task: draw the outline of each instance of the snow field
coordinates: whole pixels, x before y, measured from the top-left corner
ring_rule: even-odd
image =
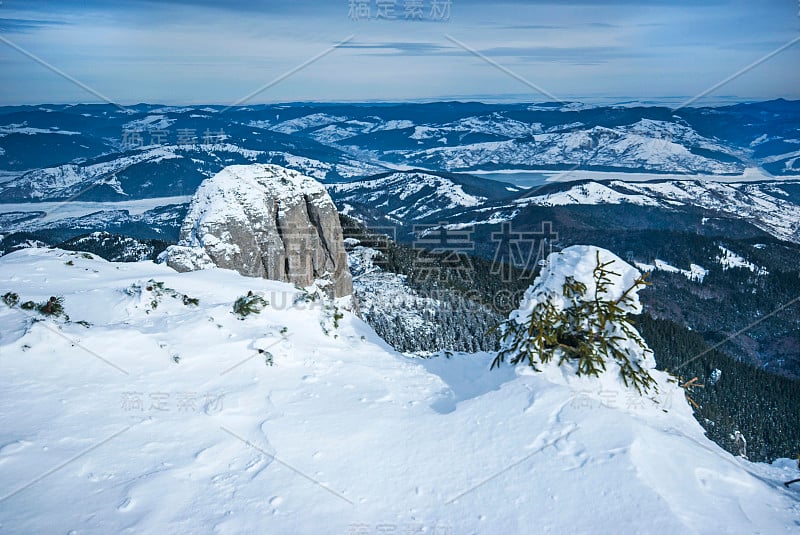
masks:
[[[26,312],[0,304],[0,374],[0,531],[7,533],[61,532],[286,533],[418,532],[423,533],[794,533],[800,516],[797,491],[779,484],[792,469],[786,462],[760,466],[732,457],[704,437],[679,389],[657,371],[661,399],[635,399],[609,376],[600,381],[574,377],[555,367],[538,374],[523,367],[488,371],[492,353],[415,360],[394,352],[360,320],[348,312],[327,335],[321,327],[331,313],[322,303],[294,302],[301,293],[292,286],[217,269],[181,274],[154,263],[116,264],[61,250],[27,249],[0,258],[0,289],[37,301],[61,294],[73,324],[54,319],[33,323]],[[239,319],[231,313],[232,301],[251,290],[271,302],[261,314]],[[152,281],[199,300],[198,306],[185,305],[180,299],[163,294],[154,309]]]

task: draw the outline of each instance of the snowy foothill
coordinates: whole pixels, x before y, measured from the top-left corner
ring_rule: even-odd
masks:
[[[291,285],[214,269],[183,273],[149,262],[116,264],[82,253],[40,248],[17,251],[0,258],[0,290],[37,303],[59,295],[70,320],[0,303],[0,532],[7,533],[334,533],[512,534],[517,533],[796,533],[800,524],[800,489],[781,485],[798,474],[793,460],[757,465],[727,453],[705,437],[679,387],[655,370],[659,393],[642,397],[609,376],[600,380],[506,365],[490,371],[492,353],[412,358],[395,352],[356,316]],[[261,312],[243,316],[232,313],[235,301],[249,292],[268,303]]]
[[[721,245],[718,246],[721,253],[717,258],[717,260],[723,268],[725,270],[736,268],[743,268],[748,270],[761,276],[768,275],[769,271],[765,268],[757,265],[747,260],[743,257]]]

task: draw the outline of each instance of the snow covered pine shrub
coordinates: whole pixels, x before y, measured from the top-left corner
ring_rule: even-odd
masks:
[[[45,316],[60,317],[69,322],[69,317],[65,312],[63,304],[64,300],[62,296],[52,296],[46,301],[38,303],[31,301],[27,301],[20,303],[20,299],[18,294],[13,292],[8,292],[3,295],[1,299],[8,307],[13,308],[18,305],[22,310],[33,311]]]
[[[250,291],[249,291],[247,295],[237,298],[233,305],[233,312],[239,319],[243,320],[248,316],[252,314],[258,314],[270,304],[266,300]]]
[[[617,373],[626,387],[633,386],[641,395],[655,387],[655,381],[648,371],[656,366],[653,354],[630,320],[628,315],[642,312],[638,291],[648,284],[644,275],[609,251],[596,247],[578,245],[550,254],[540,275],[527,290],[519,307],[498,327],[502,345],[491,367],[498,366],[508,358],[511,364],[526,362],[539,372],[538,366],[553,362],[558,366],[569,366],[578,375],[599,377],[601,373]]]

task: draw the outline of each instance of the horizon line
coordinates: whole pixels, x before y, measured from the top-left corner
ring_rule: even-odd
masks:
[[[609,107],[630,104],[657,107],[672,101],[678,101],[687,97],[678,95],[672,96],[648,97],[618,96],[579,98],[575,97],[559,102],[548,100],[535,101],[509,97],[481,95],[472,96],[462,96],[411,99],[319,100],[299,100],[275,101],[245,104],[234,106],[222,103],[204,102],[191,102],[177,103],[140,101],[128,104],[117,102],[112,103],[101,101],[51,102],[8,104],[0,104],[0,109],[51,106],[55,106],[67,108],[81,106],[111,106],[120,105],[128,108],[140,106],[155,106],[185,108],[202,106],[228,108],[241,110],[254,107],[316,105],[388,105],[453,103],[466,104],[550,106],[556,109],[575,104],[596,107]],[[800,102],[800,98],[782,97],[765,98],[755,97],[722,96],[712,98],[717,102],[698,106],[689,106],[693,108],[701,108],[722,107],[737,104],[760,103],[780,101],[789,102]]]

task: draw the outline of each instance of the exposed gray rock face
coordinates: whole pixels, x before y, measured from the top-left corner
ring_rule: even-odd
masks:
[[[160,259],[178,271],[191,271],[215,266],[235,270],[244,275],[272,279],[307,286],[320,279],[331,281],[327,288],[333,298],[352,294],[352,280],[343,243],[343,235],[336,208],[324,187],[314,180],[295,171],[268,164],[229,166],[202,183],[195,194],[181,229],[179,245],[167,248]]]

